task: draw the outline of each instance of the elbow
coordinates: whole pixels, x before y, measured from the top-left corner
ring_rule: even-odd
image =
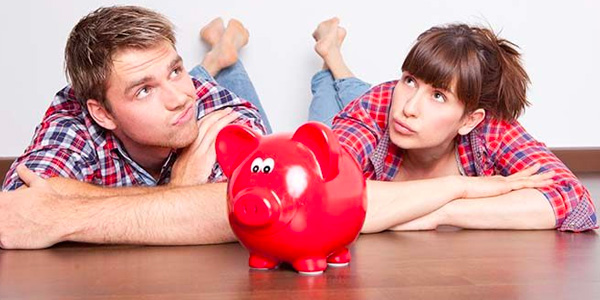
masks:
[[[379,233],[385,231],[389,229],[389,227],[384,225],[382,222],[377,222],[379,221],[367,215],[367,217],[360,232],[362,234],[366,234]]]

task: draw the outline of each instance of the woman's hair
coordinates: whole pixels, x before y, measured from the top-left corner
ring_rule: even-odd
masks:
[[[110,109],[105,98],[108,79],[113,66],[113,58],[118,51],[126,49],[148,49],[159,46],[161,42],[167,42],[174,47],[176,42],[172,23],[159,13],[138,6],[114,6],[99,8],[81,19],[72,30],[68,39],[65,51],[65,65],[66,73],[77,96],[84,106],[87,99],[95,99],[102,103],[105,107]]]
[[[410,73],[414,76],[437,88],[446,89],[455,88],[455,92],[459,100],[465,104],[465,113],[471,112],[478,108],[482,108],[493,117],[505,120],[512,120],[517,118],[528,104],[526,93],[529,78],[521,63],[520,55],[515,44],[500,38],[489,29],[460,24],[452,24],[444,26],[431,28],[420,35],[403,63],[402,70]]]

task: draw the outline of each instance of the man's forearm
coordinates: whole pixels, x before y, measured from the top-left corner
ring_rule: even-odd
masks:
[[[456,177],[442,177],[431,179],[401,182],[367,181],[368,202],[366,219],[362,231],[364,233],[371,233],[386,230],[395,225],[402,223],[421,217],[438,209],[451,201],[460,197],[462,193],[462,188]]]
[[[64,240],[95,243],[117,243],[163,245],[181,245],[217,243],[234,241],[235,238],[229,227],[226,209],[226,184],[221,183],[187,187],[162,189],[141,194],[100,198],[82,198],[74,199],[76,207],[74,213],[64,221]]]
[[[150,187],[141,186],[121,187],[105,187],[79,181],[74,179],[61,177],[55,177],[47,179],[47,181],[52,187],[56,191],[60,194],[66,197],[80,196],[83,197],[100,197],[123,196],[157,192],[158,190],[171,188],[166,186]]]

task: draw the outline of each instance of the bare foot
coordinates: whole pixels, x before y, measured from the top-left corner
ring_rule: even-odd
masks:
[[[316,41],[315,50],[323,60],[324,64],[323,69],[329,69],[335,79],[354,77],[354,75],[346,65],[341,53],[341,47],[346,35],[346,30],[342,27],[339,26],[339,19],[336,17],[321,22],[313,33],[313,37]]]
[[[225,30],[224,24],[222,18],[219,17],[214,19],[201,29],[200,34],[201,39],[206,42],[213,48],[219,41]]]
[[[315,51],[325,60],[327,56],[332,53],[341,52],[341,46],[346,35],[346,30],[342,27],[339,26],[339,19],[335,17],[328,20],[321,22],[313,33],[313,37],[316,42],[315,47]]]
[[[221,70],[232,65],[238,60],[238,51],[248,43],[249,33],[247,29],[237,20],[233,19],[228,22],[227,27],[219,38],[215,37],[217,30],[205,31],[206,35],[206,40],[201,32],[201,36],[213,47],[206,55],[202,63],[206,70],[213,76],[214,76]],[[214,21],[207,25],[207,26],[211,25]]]

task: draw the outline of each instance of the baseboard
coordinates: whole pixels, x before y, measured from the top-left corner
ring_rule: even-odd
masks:
[[[594,148],[551,148],[551,151],[562,161],[575,173],[600,172],[600,148]]]
[[[4,181],[4,178],[8,170],[13,162],[15,158],[0,157],[0,187]],[[0,188],[1,190],[1,186]]]
[[[551,148],[551,151],[560,159],[575,173],[600,172],[600,148]],[[5,175],[15,158],[7,157],[0,157],[0,182],[3,182]]]

